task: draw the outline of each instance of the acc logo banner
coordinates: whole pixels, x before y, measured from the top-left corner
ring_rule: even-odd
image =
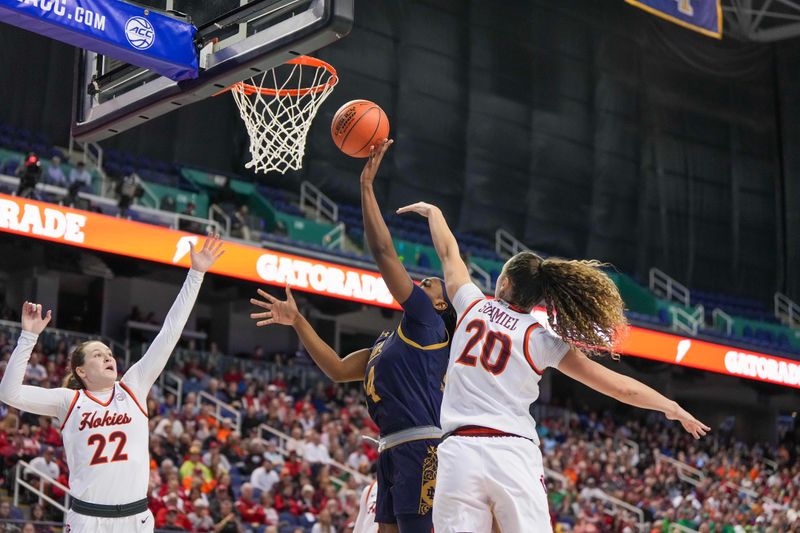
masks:
[[[708,36],[722,38],[722,21],[721,0],[626,0],[626,2],[655,15]]]
[[[155,41],[155,31],[153,25],[144,17],[137,16],[129,18],[125,26],[125,34],[128,41],[133,47],[139,50],[145,50],[151,47]]]

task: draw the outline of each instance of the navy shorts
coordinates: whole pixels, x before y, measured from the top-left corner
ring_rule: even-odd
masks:
[[[397,523],[397,515],[415,515],[426,516],[432,522],[432,507],[436,480],[437,464],[436,448],[441,439],[429,439],[409,442],[391,448],[381,453],[378,459],[377,482],[376,523]]]

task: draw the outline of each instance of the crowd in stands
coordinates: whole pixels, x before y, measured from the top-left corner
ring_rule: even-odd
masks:
[[[656,414],[623,422],[607,413],[602,415],[574,415],[569,419],[545,419],[539,426],[546,467],[563,474],[565,479],[554,482],[549,491],[551,511],[562,529],[583,533],[598,533],[606,531],[636,531],[636,518],[632,512],[620,511],[616,517],[603,513],[602,500],[592,496],[598,489],[643,511],[645,521],[653,524],[651,533],[666,533],[673,522],[704,533],[738,533],[748,531],[764,533],[800,532],[800,446],[789,439],[777,447],[743,444],[719,430],[696,442],[679,427]],[[695,485],[679,478],[677,466],[657,459],[658,454],[673,458],[699,471]],[[628,445],[632,440],[639,448]]]
[[[251,360],[244,371],[236,364],[219,373],[213,356],[183,360],[172,370],[184,376],[182,401],[162,387],[155,386],[147,402],[151,432],[150,506],[159,529],[205,532],[347,532],[358,511],[358,495],[378,456],[375,447],[362,437],[377,437],[377,429],[368,416],[359,386],[343,387],[321,382],[305,387],[280,372],[260,372]],[[666,533],[674,522],[701,532],[726,533],[754,532],[767,533],[800,532],[800,467],[797,444],[787,441],[776,447],[738,443],[722,429],[697,442],[679,428],[659,415],[625,420],[608,413],[577,414],[564,411],[566,415],[543,419],[539,425],[545,466],[559,475],[548,481],[551,511],[556,532],[592,533],[638,531],[636,513],[616,507],[611,514],[599,491],[641,509],[652,533]],[[59,431],[48,418],[24,414],[0,405],[0,470],[6,490],[11,490],[16,461],[23,459],[66,485],[68,478]],[[43,339],[32,356],[25,380],[32,385],[59,386],[65,372],[69,342]],[[210,403],[196,403],[201,390],[241,411],[241,430],[237,432],[235,418],[216,418]],[[680,479],[674,465],[656,459],[655,451],[691,466],[703,473],[695,485]],[[290,436],[285,456],[262,423]],[[6,361],[13,346],[14,336],[0,332],[0,357]],[[34,504],[25,519],[61,517]],[[0,500],[0,520],[22,515],[5,500]],[[363,478],[334,467],[333,460],[363,474]],[[22,524],[0,526],[0,531],[25,531]],[[65,495],[52,485],[48,492],[58,500]],[[27,531],[51,531],[48,526],[30,526]],[[254,354],[253,360],[264,360],[264,354]]]

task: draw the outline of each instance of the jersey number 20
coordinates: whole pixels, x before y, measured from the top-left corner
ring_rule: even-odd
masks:
[[[126,461],[129,457],[123,451],[127,440],[126,433],[119,431],[115,431],[109,435],[108,440],[101,434],[94,434],[88,437],[88,446],[98,445],[90,462],[91,466],[108,463],[109,461],[108,457],[104,456],[103,452],[107,442],[119,441],[110,462]]]
[[[505,370],[511,353],[512,342],[510,337],[503,333],[491,330],[487,331],[485,321],[476,318],[467,324],[466,331],[472,334],[467,342],[463,351],[455,363],[475,367],[479,358],[483,368],[494,375],[499,375]],[[480,355],[471,355],[470,352],[482,341]],[[494,362],[490,361],[497,344],[499,344],[499,354]]]

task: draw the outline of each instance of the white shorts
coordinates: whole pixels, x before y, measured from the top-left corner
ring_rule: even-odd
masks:
[[[438,467],[436,487],[433,505],[433,520],[436,533],[491,533],[493,514],[501,533],[535,532],[540,533],[552,532],[544,475],[542,456],[539,447],[529,440],[515,437],[486,437],[450,436],[437,447]]]
[[[64,533],[152,533],[154,530],[154,518],[152,512],[148,510],[138,514],[125,517],[115,518],[101,518],[84,515],[68,510]]]

